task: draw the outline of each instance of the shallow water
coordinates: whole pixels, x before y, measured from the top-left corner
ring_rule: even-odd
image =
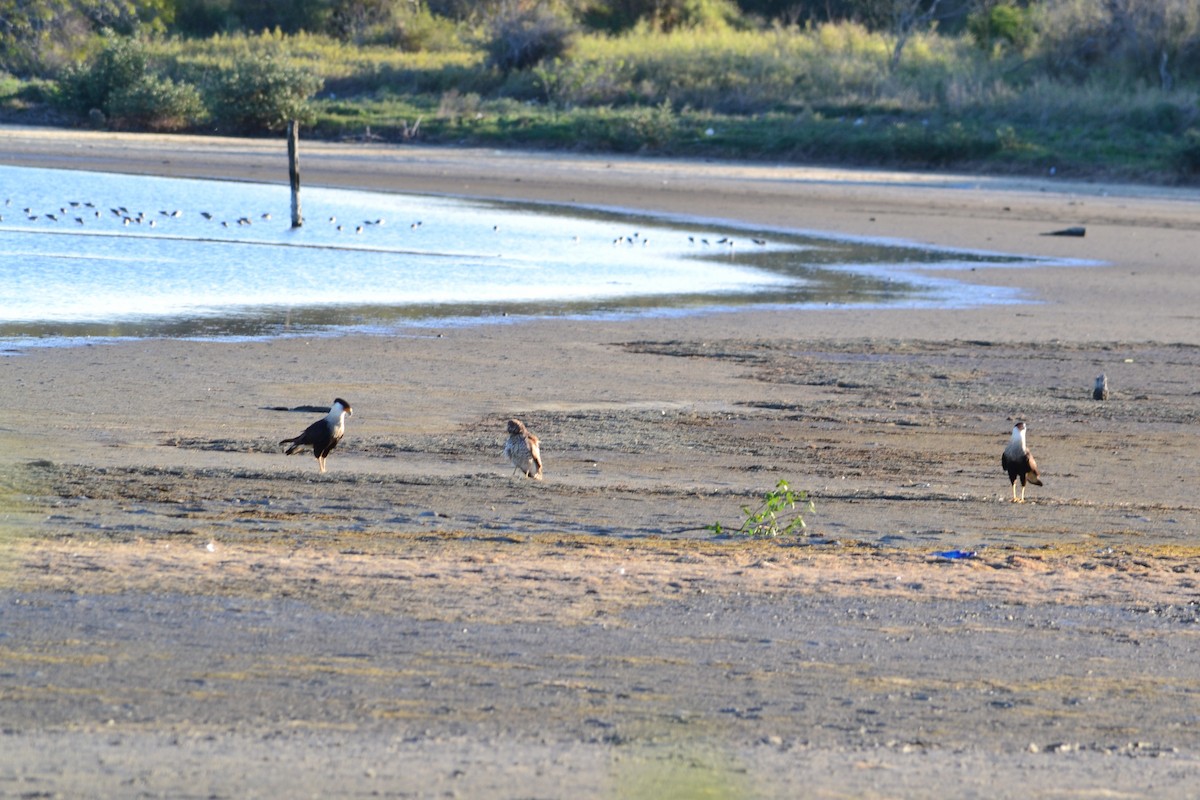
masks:
[[[1024,257],[932,249],[901,244],[749,230],[707,223],[525,204],[509,204],[316,188],[302,190],[305,225],[292,229],[287,186],[134,176],[0,166],[0,339],[59,342],[84,337],[162,336],[181,337],[260,336],[343,328],[388,329],[414,322],[441,324],[528,316],[675,313],[758,304],[804,306],[958,306],[1015,301],[1013,293],[919,275],[920,267],[950,268],[1039,262]]]

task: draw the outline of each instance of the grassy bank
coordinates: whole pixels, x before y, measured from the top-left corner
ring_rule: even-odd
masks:
[[[482,48],[463,47],[437,52],[406,53],[392,47],[354,47],[320,36],[223,36],[202,40],[161,39],[147,45],[152,62],[168,77],[200,84],[250,54],[271,54],[320,76],[324,87],[310,100],[306,135],[326,138],[559,149],[715,158],[1068,175],[1169,183],[1200,179],[1200,95],[1195,84],[1177,80],[1169,89],[1113,74],[1057,78],[1020,55],[982,50],[969,36],[915,35],[896,66],[891,63],[895,39],[847,23],[809,29],[637,31],[621,36],[579,35],[564,56],[527,69],[505,72],[488,65]],[[79,124],[52,111],[53,86],[0,81],[0,107],[6,120]],[[189,130],[221,132],[220,123],[200,119]]]

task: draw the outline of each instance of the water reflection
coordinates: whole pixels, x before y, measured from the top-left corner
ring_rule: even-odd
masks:
[[[336,329],[384,330],[415,323],[436,324],[532,317],[680,313],[751,306],[961,306],[1015,301],[1014,292],[925,275],[920,270],[1044,263],[1027,257],[943,250],[894,243],[747,230],[733,226],[527,204],[508,204],[319,189],[305,190],[306,226],[289,228],[287,187],[0,167],[0,186],[20,188],[20,196],[7,198],[0,228],[0,339],[66,340],[99,337],[258,337]]]

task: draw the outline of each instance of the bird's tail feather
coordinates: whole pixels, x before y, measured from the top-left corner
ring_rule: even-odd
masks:
[[[1034,475],[1028,475],[1027,478],[1028,483],[1038,486],[1044,486],[1043,482],[1042,482],[1038,476]]]

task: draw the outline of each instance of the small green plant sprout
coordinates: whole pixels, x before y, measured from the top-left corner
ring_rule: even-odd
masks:
[[[796,511],[797,502],[802,504],[802,510],[811,513],[815,507],[805,491],[793,491],[785,479],[780,479],[773,490],[766,492],[760,505],[755,508],[745,505],[740,508],[746,517],[741,525],[733,534],[754,537],[775,537],[797,533],[807,527],[800,511]],[[706,527],[717,535],[723,535],[727,531],[718,521]]]

